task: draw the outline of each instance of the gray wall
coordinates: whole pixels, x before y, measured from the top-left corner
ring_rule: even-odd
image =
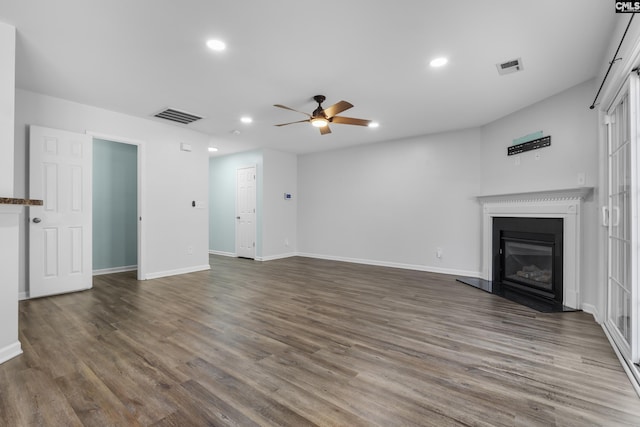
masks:
[[[299,202],[298,209],[298,251],[306,255],[476,276],[480,272],[481,221],[480,208],[475,198],[480,193],[480,129],[471,129],[327,152],[299,156],[298,171]],[[442,248],[444,256],[440,259],[436,257],[436,248]]]

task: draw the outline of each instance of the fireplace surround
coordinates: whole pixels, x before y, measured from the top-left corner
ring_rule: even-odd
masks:
[[[483,227],[482,248],[482,279],[489,282],[494,281],[495,260],[493,254],[493,247],[494,241],[493,228],[494,218],[555,218],[562,221],[562,268],[561,273],[551,272],[562,276],[562,304],[568,308],[580,309],[580,266],[581,252],[580,243],[581,227],[580,216],[582,203],[593,191],[593,187],[579,187],[581,188],[479,196],[478,199],[482,206]],[[528,272],[521,270],[523,274]]]

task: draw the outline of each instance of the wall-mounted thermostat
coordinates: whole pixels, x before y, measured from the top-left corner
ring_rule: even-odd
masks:
[[[186,143],[181,143],[180,146],[181,151],[185,151],[190,152],[192,151],[192,148],[190,144]]]
[[[292,198],[292,194],[290,193],[284,193],[284,199],[287,200],[291,200]]]

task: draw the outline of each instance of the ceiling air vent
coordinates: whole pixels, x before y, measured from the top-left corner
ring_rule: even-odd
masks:
[[[164,119],[183,124],[189,124],[198,120],[202,119],[203,117],[175,109],[168,108],[155,114],[154,117],[156,117]]]
[[[497,64],[496,65],[499,74],[502,75],[508,74],[520,71],[522,71],[523,67],[521,58],[517,58],[512,60]]]

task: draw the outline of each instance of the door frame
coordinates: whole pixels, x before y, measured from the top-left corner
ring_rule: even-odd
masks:
[[[137,211],[138,215],[137,226],[137,280],[146,280],[146,264],[144,255],[146,254],[145,245],[146,228],[144,223],[146,202],[145,204],[145,175],[144,164],[145,152],[144,148],[145,144],[144,141],[137,140],[125,137],[106,134],[86,130],[86,134],[90,135],[94,139],[100,139],[109,141],[137,146]]]

